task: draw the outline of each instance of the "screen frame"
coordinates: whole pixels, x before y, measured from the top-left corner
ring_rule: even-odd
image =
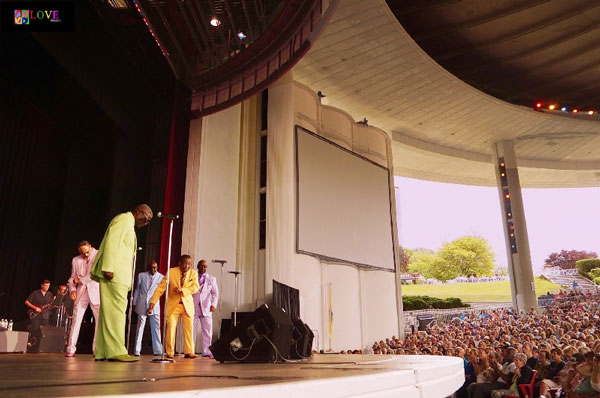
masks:
[[[328,139],[301,126],[296,124],[294,127],[294,139],[295,193],[295,225],[295,231],[296,235],[295,239],[296,253],[307,255],[314,257],[327,262],[353,266],[359,269],[385,271],[394,273],[397,271],[396,250],[396,241],[394,238],[393,209],[391,184],[390,179],[390,172],[389,168],[381,165]],[[316,253],[300,249],[299,240],[300,235],[299,226],[299,177],[298,138],[299,132],[304,132],[325,142],[354,156],[386,171],[387,177],[388,197],[390,224],[390,230],[392,242],[392,254],[393,268],[381,267],[347,260]]]

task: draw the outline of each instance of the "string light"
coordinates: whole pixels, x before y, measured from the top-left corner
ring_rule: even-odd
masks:
[[[565,106],[560,106],[555,103],[546,103],[547,105],[542,101],[537,101],[534,106],[534,110],[541,111],[557,111],[559,110],[566,113],[569,109]],[[593,110],[588,110],[583,112],[591,116],[598,114],[598,111],[591,109]],[[579,109],[574,108],[569,111],[574,114],[581,113]]]

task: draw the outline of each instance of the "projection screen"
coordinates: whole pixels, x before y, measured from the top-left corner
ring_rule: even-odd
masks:
[[[392,234],[392,224],[390,200],[389,175],[387,169],[337,145],[297,125],[296,128],[297,235],[297,252],[330,260],[368,267],[375,267],[393,271],[395,269]]]

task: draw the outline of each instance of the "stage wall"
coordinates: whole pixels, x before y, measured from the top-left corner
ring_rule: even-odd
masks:
[[[227,260],[226,270],[240,270],[240,310],[250,310],[271,299],[273,278],[300,290],[301,317],[316,333],[316,348],[334,350],[364,348],[377,340],[399,334],[401,329],[398,300],[400,292],[394,271],[368,270],[340,262],[332,263],[296,252],[296,204],[294,126],[299,125],[390,169],[392,162],[388,134],[374,127],[357,125],[350,116],[338,109],[320,104],[315,92],[292,80],[291,72],[268,89],[267,209],[266,250],[259,250],[255,232],[258,218],[258,192],[256,159],[257,145],[260,139],[260,96],[217,114],[192,122],[190,131],[183,240],[182,252],[191,253],[195,262],[200,258],[223,258]],[[227,318],[233,304],[233,276],[226,274],[222,293],[224,314]],[[209,272],[219,278],[219,267],[209,263]],[[331,335],[329,328],[330,309],[334,313]],[[395,230],[395,214],[391,214]],[[398,243],[394,231],[394,247]],[[394,201],[393,188],[389,198]]]

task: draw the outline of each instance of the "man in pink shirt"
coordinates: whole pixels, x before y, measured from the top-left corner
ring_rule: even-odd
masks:
[[[79,243],[78,249],[80,254],[72,259],[72,271],[68,283],[71,298],[74,300],[74,305],[72,323],[65,355],[67,357],[73,357],[76,350],[76,345],[78,338],[83,317],[89,304],[93,312],[95,323],[95,332],[94,336],[93,349],[95,349],[95,342],[100,304],[99,283],[90,278],[90,270],[94,262],[98,250],[92,247],[88,241],[83,241]]]

